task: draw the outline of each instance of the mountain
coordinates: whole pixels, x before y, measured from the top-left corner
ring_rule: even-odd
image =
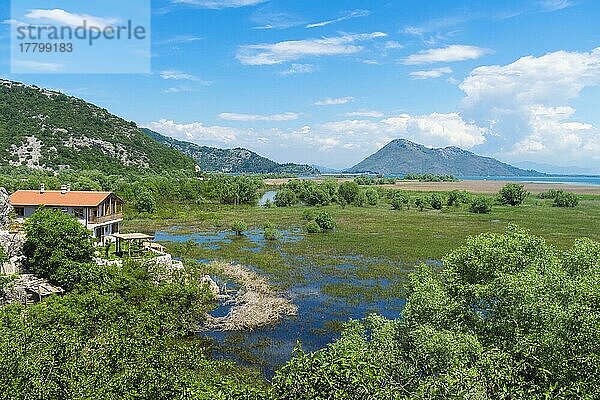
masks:
[[[347,171],[355,173],[366,172],[372,172],[387,175],[402,175],[413,173],[447,174],[458,176],[535,176],[544,175],[536,171],[520,169],[492,158],[479,156],[471,152],[456,147],[436,148],[429,148],[404,139],[398,139],[391,142],[381,149]]]
[[[291,164],[280,164],[259,155],[249,150],[243,148],[223,149],[204,146],[171,138],[149,129],[144,128],[143,130],[147,135],[155,140],[176,150],[192,158],[200,167],[202,171],[213,172],[244,173],[262,173],[291,174],[303,176],[315,175],[319,175],[319,170],[309,165]]]
[[[525,161],[521,162],[515,162],[514,164],[521,168],[530,169],[534,169],[541,172],[549,174],[566,175],[600,175],[600,170],[592,168],[579,167],[573,166],[559,166],[550,164],[533,162],[529,161]]]
[[[7,80],[0,79],[0,167],[16,167],[21,166],[47,171],[96,169],[109,174],[118,174],[130,171],[194,171],[195,165],[193,160],[145,135],[133,122],[126,121],[111,114],[106,110],[84,101],[61,93]]]

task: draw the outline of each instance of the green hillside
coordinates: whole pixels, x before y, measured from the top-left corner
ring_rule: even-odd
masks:
[[[0,80],[0,166],[5,167],[25,166],[33,169],[50,171],[94,169],[113,174],[136,170],[155,171],[173,171],[180,170],[193,171],[195,167],[194,161],[177,151],[157,142],[143,133],[133,122],[126,121],[111,114],[106,110],[84,101],[61,93],[6,80]]]
[[[149,129],[142,129],[146,134],[159,142],[169,146],[194,159],[200,167],[202,171],[215,172],[242,173],[259,173],[292,174],[301,176],[318,175],[319,173],[318,169],[308,165],[294,164],[280,164],[244,148],[224,149],[198,145],[193,143],[177,140],[160,134]]]

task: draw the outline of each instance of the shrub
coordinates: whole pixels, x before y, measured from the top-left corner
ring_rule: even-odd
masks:
[[[266,227],[264,231],[264,238],[267,240],[272,241],[277,240],[280,236],[280,235],[279,231],[273,228],[269,227]]]
[[[577,195],[567,192],[560,191],[555,195],[553,205],[556,207],[576,207],[579,202]]]
[[[405,205],[408,207],[410,199],[406,193],[402,191],[396,191],[396,192],[393,196],[391,203],[393,209],[397,210],[401,210]]]
[[[441,210],[443,205],[443,200],[441,196],[442,195],[436,194],[435,193],[431,195],[429,199],[429,202],[432,208],[436,210]]]
[[[289,189],[283,189],[278,191],[275,197],[275,205],[278,207],[289,207],[294,205],[298,203],[298,199],[296,193]]]
[[[307,221],[310,221],[314,220],[315,216],[315,214],[313,210],[308,208],[303,211],[303,219]]]
[[[555,199],[560,193],[564,193],[563,192],[562,190],[555,189],[551,189],[546,192],[540,193],[536,196],[540,199]]]
[[[524,185],[517,184],[513,183],[509,183],[502,188],[499,193],[499,200],[501,204],[515,206],[521,205],[529,193],[524,189]]]
[[[156,208],[156,201],[152,193],[147,189],[142,189],[136,194],[135,199],[135,204],[136,210],[140,213],[153,213]]]
[[[8,257],[3,247],[0,246],[0,264],[4,263],[8,261]]]
[[[491,201],[488,197],[482,196],[477,196],[472,199],[470,205],[470,212],[474,213],[483,214],[490,213],[492,210],[492,206]]]
[[[311,186],[305,195],[305,199],[304,200],[307,205],[312,206],[316,206],[318,205],[325,206],[330,204],[332,199],[329,193],[319,186]]]
[[[340,184],[338,190],[338,197],[344,200],[346,204],[351,204],[355,203],[356,199],[360,192],[359,185],[355,182],[348,181]]]
[[[327,212],[320,212],[315,219],[315,221],[318,225],[323,231],[332,230],[335,228],[335,222],[331,215]]]
[[[376,188],[369,188],[365,191],[366,203],[372,206],[376,206],[378,204],[379,200],[379,194]]]
[[[354,201],[354,205],[358,207],[364,207],[367,203],[367,197],[364,191],[360,191],[356,197]]]
[[[318,223],[314,221],[311,221],[305,226],[305,230],[310,234],[320,233],[321,232],[321,228]]]
[[[240,220],[235,220],[232,224],[231,228],[235,233],[237,236],[241,236],[244,231],[248,230],[248,226],[244,221]]]
[[[423,211],[427,204],[427,200],[423,197],[419,197],[415,199],[415,206],[420,210],[418,211]]]
[[[447,203],[448,206],[457,206],[461,204],[469,204],[470,202],[470,197],[471,197],[469,192],[457,190],[453,190],[448,194]]]

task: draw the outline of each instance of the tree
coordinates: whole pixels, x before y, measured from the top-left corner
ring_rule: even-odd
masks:
[[[137,211],[141,213],[153,213],[156,208],[156,201],[153,194],[149,190],[144,188],[136,193],[135,204]]]
[[[321,232],[321,228],[318,223],[314,221],[311,221],[305,226],[305,230],[310,234],[320,233]]]
[[[234,220],[231,226],[231,229],[235,232],[236,236],[241,236],[244,231],[248,230],[248,225],[242,220]]]
[[[395,210],[401,210],[405,204],[408,208],[410,201],[410,199],[407,194],[403,191],[396,191],[393,195],[391,202],[392,208]]]
[[[278,207],[289,207],[294,205],[298,203],[298,199],[295,192],[289,189],[282,189],[277,192],[275,199],[275,205]]]
[[[273,241],[277,240],[280,236],[280,235],[279,231],[271,227],[266,227],[264,230],[264,237],[266,240]]]
[[[356,199],[359,195],[360,189],[359,185],[355,182],[349,181],[345,181],[347,182],[343,182],[339,185],[338,192],[338,197],[343,198],[346,204],[351,204],[355,203]]]
[[[315,221],[321,229],[321,230],[325,231],[332,230],[334,229],[336,225],[334,220],[328,212],[324,211],[320,213],[319,213],[315,219]]]
[[[415,205],[419,210],[420,211],[424,211],[424,209],[428,203],[425,197],[420,196],[415,199]]]
[[[484,214],[490,213],[492,210],[492,206],[491,201],[488,197],[482,196],[476,196],[471,201],[469,210],[473,213]]]
[[[355,198],[353,204],[358,207],[364,207],[367,203],[367,197],[365,191],[359,191],[358,195]]]
[[[372,206],[376,206],[378,204],[379,200],[379,194],[376,188],[368,188],[365,192],[366,199],[368,204]]]
[[[453,190],[448,195],[447,201],[447,205],[451,207],[454,206],[458,206],[461,204],[468,204],[470,203],[470,199],[471,197],[469,192],[465,191]]]
[[[25,222],[26,241],[23,248],[23,252],[26,258],[25,264],[28,270],[38,276],[51,279],[62,284],[74,285],[79,279],[81,274],[84,274],[92,268],[91,263],[94,251],[92,244],[93,240],[91,234],[85,227],[72,217],[59,211],[45,208],[40,208]]]
[[[554,197],[553,205],[556,207],[576,207],[579,202],[577,195],[572,193],[560,191]]]
[[[438,194],[435,193],[431,195],[429,199],[429,202],[432,208],[436,210],[441,210],[443,205],[443,201],[442,197]]]
[[[523,203],[529,193],[524,189],[524,185],[517,184],[513,183],[509,183],[502,188],[499,193],[499,200],[501,204],[513,206],[517,206]]]

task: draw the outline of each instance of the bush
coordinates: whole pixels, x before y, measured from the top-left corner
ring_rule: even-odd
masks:
[[[244,231],[248,230],[248,226],[244,221],[240,220],[235,220],[232,224],[231,229],[235,232],[236,236],[241,236]]]
[[[338,190],[338,197],[342,200],[347,204],[351,204],[355,203],[356,199],[360,192],[359,185],[355,182],[347,181],[340,184]]]
[[[559,191],[554,198],[553,206],[558,207],[575,207],[579,204],[579,200],[576,194],[567,192]]]
[[[424,211],[424,209],[427,205],[427,200],[423,197],[419,197],[415,199],[415,205],[418,209],[420,211]]]
[[[470,205],[470,212],[474,213],[483,214],[490,213],[492,210],[492,204],[491,200],[487,197],[483,196],[478,196],[473,198]]]
[[[311,209],[308,208],[303,211],[303,219],[307,221],[310,221],[314,220],[315,216],[315,212]]]
[[[513,206],[517,206],[523,203],[529,193],[524,189],[524,185],[509,183],[502,188],[499,193],[499,200],[501,204]]]
[[[304,200],[307,205],[312,206],[319,206],[317,205],[325,206],[330,204],[332,199],[330,194],[321,187],[319,186],[311,186],[306,192]]]
[[[443,200],[440,194],[432,194],[429,199],[429,202],[432,208],[436,210],[441,210],[443,205]]]
[[[564,193],[563,192],[562,190],[555,189],[551,189],[546,192],[540,193],[536,196],[540,199],[555,199],[560,193]]]
[[[471,195],[468,191],[453,190],[448,194],[447,205],[452,207],[453,206],[458,206],[461,204],[469,204]]]
[[[370,206],[375,206],[378,204],[379,200],[379,194],[376,188],[368,188],[365,192],[366,200],[367,204],[372,205]]]
[[[3,247],[0,246],[0,264],[4,263],[8,261],[8,257]]]
[[[318,223],[314,221],[311,221],[305,226],[305,230],[310,234],[320,233],[321,232],[321,228]]]
[[[365,192],[364,191],[360,191],[356,197],[353,204],[358,207],[364,207],[367,203],[367,197]]]
[[[393,196],[391,203],[393,209],[397,210],[401,210],[405,204],[408,208],[410,199],[406,193],[402,191],[396,191]]]
[[[264,237],[266,240],[273,241],[277,240],[280,236],[280,235],[279,231],[273,228],[269,227],[266,227],[264,231]]]
[[[323,231],[332,230],[334,229],[336,225],[335,222],[332,217],[328,212],[320,212],[315,219],[315,221],[318,225]]]
[[[289,207],[294,205],[298,203],[298,199],[296,193],[289,189],[283,189],[278,191],[275,197],[275,205],[278,207]]]

